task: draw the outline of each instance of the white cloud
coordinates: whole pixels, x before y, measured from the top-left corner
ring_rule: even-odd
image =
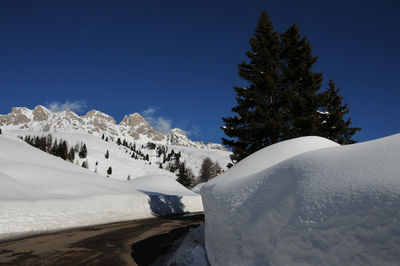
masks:
[[[160,108],[149,107],[149,108],[143,111],[142,113],[144,117],[150,117],[155,113],[157,109],[158,109]]]
[[[63,103],[62,103],[54,101],[48,104],[47,103],[47,107],[50,111],[57,112],[63,111],[68,109],[68,110],[79,113],[84,112],[87,106],[86,101],[67,101]]]
[[[189,137],[198,137],[200,134],[200,129],[196,126],[192,126],[188,129],[184,129],[186,133]]]
[[[164,134],[168,134],[170,130],[172,125],[172,120],[159,116],[159,117],[154,116],[155,112],[161,108],[155,107],[150,107],[143,111],[142,110],[142,114],[145,119],[157,130]]]

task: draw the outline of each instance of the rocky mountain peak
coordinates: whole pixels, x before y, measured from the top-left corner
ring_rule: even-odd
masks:
[[[171,129],[170,133],[165,135],[158,131],[150,125],[146,119],[138,113],[134,113],[124,117],[122,121],[117,125],[114,118],[97,110],[91,110],[82,117],[69,110],[58,112],[53,112],[43,106],[39,105],[32,110],[24,107],[13,107],[11,113],[4,115],[0,115],[0,126],[7,130],[28,130],[40,132],[49,132],[53,131],[70,132],[76,132],[92,134],[99,136],[106,135],[112,140],[119,138],[130,141],[146,143],[150,141],[165,144],[202,148],[222,149],[223,146],[216,144],[206,145],[202,142],[198,142],[190,140],[184,130],[177,128]]]
[[[147,121],[138,113],[134,113],[127,116],[125,115],[123,119],[120,124],[121,125],[129,126],[134,127],[140,124],[144,124],[149,125]]]
[[[33,119],[36,121],[44,121],[49,119],[51,112],[50,110],[49,110],[45,107],[41,105],[37,105],[33,110],[32,113],[33,115]]]

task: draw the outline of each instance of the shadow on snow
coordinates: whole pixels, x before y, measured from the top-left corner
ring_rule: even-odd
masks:
[[[180,214],[184,213],[184,209],[185,205],[181,202],[182,196],[172,195],[171,195],[160,193],[144,191],[140,190],[143,194],[144,193],[149,196],[149,204],[153,215],[158,217],[176,214]]]

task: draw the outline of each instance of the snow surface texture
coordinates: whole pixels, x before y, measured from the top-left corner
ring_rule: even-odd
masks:
[[[251,155],[223,174],[208,182],[201,190],[205,212],[206,226],[206,250],[211,265],[399,265],[400,255],[400,134],[359,144],[340,146],[328,140],[317,137],[305,137],[287,141],[270,146]]]
[[[142,218],[175,213],[202,211],[201,196],[183,187],[171,177],[160,175],[143,176],[129,181],[116,180],[96,174],[91,171],[43,152],[27,144],[14,136],[0,134],[0,238],[5,238],[17,235],[64,228]]]
[[[182,266],[206,266],[210,265],[207,259],[204,240],[204,224],[201,224],[200,226],[194,229],[190,229],[189,233],[185,237],[176,252],[168,262],[167,265]]]

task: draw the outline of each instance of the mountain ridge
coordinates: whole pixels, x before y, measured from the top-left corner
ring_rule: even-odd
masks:
[[[10,114],[0,115],[0,127],[6,130],[28,130],[40,132],[74,132],[85,133],[101,137],[103,135],[113,141],[119,138],[134,142],[142,143],[153,142],[163,144],[210,149],[227,150],[222,144],[212,143],[205,144],[201,141],[191,141],[184,130],[177,128],[172,129],[166,134],[161,133],[151,126],[147,120],[137,112],[127,115],[117,124],[116,119],[109,115],[98,110],[90,110],[84,115],[80,116],[68,109],[60,112],[54,112],[42,105],[37,105],[33,110],[25,107],[12,107]]]

